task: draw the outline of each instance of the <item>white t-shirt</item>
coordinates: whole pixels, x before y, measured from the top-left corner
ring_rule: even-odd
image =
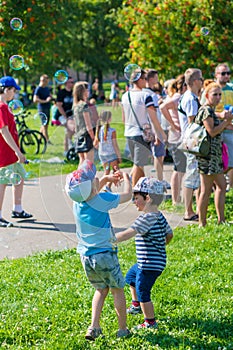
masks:
[[[180,99],[178,107],[178,112],[180,125],[181,131],[181,135],[182,137],[188,125],[188,118],[192,116],[196,116],[197,113],[199,108],[198,98],[199,97],[189,90],[187,90]]]
[[[131,90],[124,93],[122,97],[122,106],[124,111],[125,119],[125,129],[124,136],[128,137],[135,136],[139,136],[143,134],[139,127],[129,102],[128,95],[130,92],[131,101],[133,109],[141,126],[148,122],[147,108],[154,105],[153,97],[147,92],[142,90]]]

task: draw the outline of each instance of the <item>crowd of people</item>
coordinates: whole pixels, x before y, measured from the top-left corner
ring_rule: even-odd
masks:
[[[154,160],[155,175],[158,180],[163,182],[166,188],[171,190],[172,202],[174,206],[184,201],[184,220],[191,221],[199,221],[200,226],[206,225],[205,217],[211,191],[214,189],[215,197],[215,204],[219,223],[225,221],[224,213],[224,206],[226,186],[226,178],[228,182],[228,188],[233,188],[233,139],[232,112],[225,110],[225,105],[233,105],[233,87],[230,82],[231,73],[228,64],[222,63],[215,68],[215,77],[204,79],[201,71],[196,68],[190,68],[175,78],[167,80],[163,86],[159,80],[158,70],[153,69],[141,70],[132,81],[127,82],[127,87],[121,96],[122,120],[125,128],[124,135],[129,156],[133,163],[130,175],[133,187],[144,174],[144,166],[148,164],[148,157]],[[98,99],[100,88],[98,78],[94,79],[93,84],[83,81],[75,82],[71,75],[59,90],[54,100],[48,85],[49,81],[48,75],[44,74],[40,78],[39,85],[34,87],[33,102],[37,104],[38,112],[45,114],[47,118],[40,130],[50,144],[48,129],[49,124],[64,126],[64,156],[73,146],[78,155],[80,165],[86,159],[94,161],[97,152],[104,169],[104,173],[108,175],[111,169],[115,171],[119,170],[121,156],[117,140],[117,131],[110,126],[111,116],[111,110],[106,110],[102,115],[98,115],[95,96]],[[219,147],[211,146],[209,155],[204,159],[183,151],[179,147],[187,127],[193,121],[198,122],[206,128],[211,145],[217,143]],[[173,158],[174,169],[169,183],[163,179],[163,164],[167,151]],[[110,98],[113,110],[120,99],[120,92],[118,81],[114,80],[111,84]],[[228,147],[228,168],[223,171],[221,153],[222,143]],[[202,120],[199,113],[207,106],[212,109],[210,114]],[[149,143],[144,136],[147,128],[155,137],[154,141]],[[218,98],[210,101],[212,94],[211,88],[217,89],[216,83],[220,90]],[[52,101],[54,103],[52,121],[50,117]],[[194,194],[196,198],[196,206],[193,205]],[[218,156],[213,152],[218,148]],[[213,129],[219,123],[217,130]]]
[[[55,125],[61,125],[65,127],[64,152],[68,150],[70,145],[74,146],[79,158],[79,168],[66,177],[66,192],[72,200],[78,241],[77,249],[87,278],[95,290],[92,302],[92,319],[85,336],[89,340],[93,340],[102,335],[100,319],[105,300],[110,290],[113,296],[118,325],[117,338],[130,335],[127,325],[127,314],[143,314],[144,320],[136,329],[157,327],[151,293],[152,288],[166,266],[166,246],[172,240],[173,232],[166,219],[159,209],[169,184],[163,179],[163,164],[166,148],[170,150],[173,159],[174,169],[171,179],[172,203],[176,205],[184,200],[184,221],[199,221],[199,227],[207,225],[207,211],[210,194],[214,191],[214,197],[218,224],[225,223],[224,211],[226,192],[226,172],[229,178],[229,186],[233,188],[233,113],[226,105],[233,105],[233,88],[229,81],[231,73],[228,64],[222,63],[215,68],[215,79],[204,79],[200,69],[190,68],[173,79],[169,79],[164,89],[159,81],[158,72],[154,69],[142,70],[132,75],[131,86],[123,93],[121,101],[124,132],[133,165],[130,174],[120,170],[121,155],[117,140],[117,130],[111,126],[111,110],[104,110],[98,115],[95,103],[89,96],[89,84],[84,81],[74,82],[73,78],[69,77],[63,89],[59,90],[56,102],[56,109],[53,120]],[[8,227],[13,225],[2,217],[2,207],[6,185],[9,181],[7,171],[19,173],[22,179],[19,184],[13,185],[13,203],[12,218],[30,219],[32,215],[24,211],[22,205],[22,196],[25,173],[23,166],[26,160],[19,147],[18,138],[14,117],[7,104],[20,88],[12,77],[2,77],[0,84],[0,227]],[[194,122],[205,128],[210,147],[208,154],[203,157],[186,152],[180,148],[184,135],[189,125]],[[125,230],[115,234],[111,224],[109,210],[132,199],[140,214],[133,224]],[[38,104],[38,110],[47,115],[47,123],[40,128],[49,143],[48,129],[52,96],[48,86],[48,75],[41,75],[39,86],[35,90],[33,101]],[[117,244],[135,236],[137,262],[128,271],[124,279],[117,255]],[[94,164],[94,151],[96,147],[104,169],[103,177],[99,179],[96,175],[96,168]],[[152,155],[156,171],[155,177],[145,177],[144,167]],[[127,309],[124,291],[125,282],[130,286],[132,301]],[[224,142],[228,149],[228,166],[224,170],[222,152]],[[124,186],[122,193],[112,192],[112,184],[117,186],[123,182]],[[93,91],[97,94],[99,88],[97,79],[92,86]],[[112,98],[116,99],[115,82],[112,91]],[[192,205],[196,193],[196,208]]]

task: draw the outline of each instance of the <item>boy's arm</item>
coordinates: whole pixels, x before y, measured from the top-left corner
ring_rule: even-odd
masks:
[[[125,230],[117,233],[114,235],[116,235],[117,243],[127,240],[135,236],[137,232],[133,229],[131,228],[129,228]]]
[[[130,200],[132,196],[132,187],[130,181],[129,175],[130,174],[122,172],[124,183],[124,188],[122,193],[120,193],[120,200],[119,204],[124,203]]]
[[[123,177],[124,183],[124,187],[123,192],[119,193],[120,197],[120,199],[119,204],[124,203],[130,200],[132,195],[132,187],[130,182],[129,175],[126,173],[118,171],[111,175],[104,175],[99,181],[99,186],[100,190],[106,183],[111,182],[118,186],[119,183],[121,178]]]
[[[173,233],[171,232],[172,233],[168,233],[166,236],[166,245],[168,245],[172,239],[173,237]]]

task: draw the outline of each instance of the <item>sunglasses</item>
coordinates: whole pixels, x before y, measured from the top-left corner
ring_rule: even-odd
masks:
[[[214,93],[213,96],[221,96],[223,94],[219,93]]]
[[[204,82],[204,78],[201,77],[201,78],[196,79],[199,80],[203,83]]]
[[[231,71],[227,71],[223,72],[219,72],[222,76],[229,75],[231,75]]]

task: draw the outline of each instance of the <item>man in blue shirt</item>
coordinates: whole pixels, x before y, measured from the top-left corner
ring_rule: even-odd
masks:
[[[40,81],[39,85],[36,89],[33,97],[33,101],[34,103],[38,103],[38,111],[41,115],[42,112],[46,117],[47,118],[40,118],[44,120],[43,121],[41,126],[40,131],[45,137],[48,143],[50,143],[48,133],[48,128],[50,117],[50,112],[52,96],[49,87],[48,89],[49,77],[45,74],[40,77]]]

